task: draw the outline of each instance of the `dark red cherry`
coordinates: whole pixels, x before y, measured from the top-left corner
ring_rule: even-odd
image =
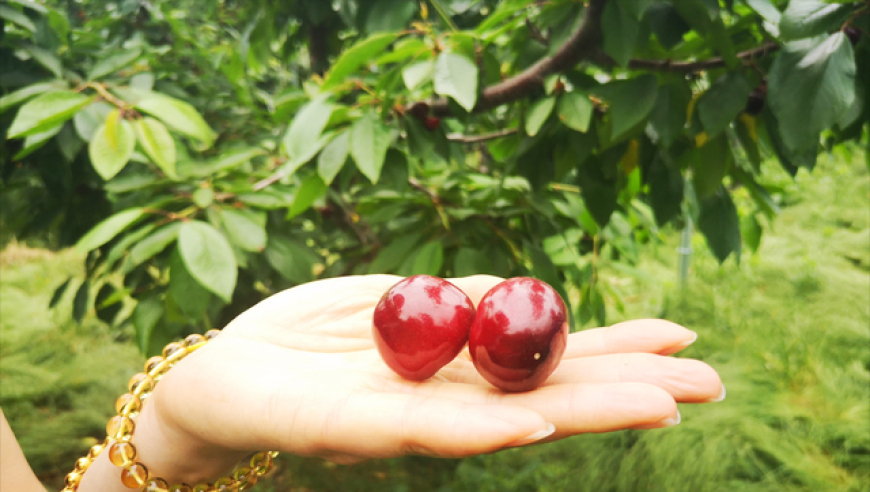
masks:
[[[375,309],[373,319],[373,338],[382,358],[390,368],[406,379],[423,380],[432,376],[442,367],[456,357],[466,344],[475,313],[474,305],[464,292],[446,280],[426,275],[416,275],[402,280],[389,289],[381,298]]]
[[[470,335],[469,348],[474,365],[480,374],[493,385],[503,390],[514,392],[531,390],[542,384],[558,366],[567,344],[568,330],[568,321],[565,303],[559,294],[549,285],[537,279],[525,277],[516,277],[497,284],[480,301]]]

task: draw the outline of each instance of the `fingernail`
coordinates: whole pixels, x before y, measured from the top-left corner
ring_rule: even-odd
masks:
[[[680,343],[680,344],[677,345],[684,348],[692,344],[698,339],[698,335],[697,332],[692,332],[693,336],[691,339]]]
[[[541,440],[551,435],[555,432],[555,426],[551,423],[547,423],[547,427],[544,429],[536,432],[518,440],[507,446],[514,447],[521,446],[533,443]]]
[[[675,417],[669,417],[655,423],[649,424],[633,427],[633,429],[641,430],[662,428],[674,426],[681,422],[681,415],[678,410]]]
[[[721,388],[721,392],[720,393],[717,397],[706,400],[708,402],[719,402],[723,401],[726,397],[726,389],[724,385],[724,383]]]

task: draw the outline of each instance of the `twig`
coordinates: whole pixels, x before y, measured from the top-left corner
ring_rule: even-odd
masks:
[[[687,73],[692,73],[726,66],[726,61],[721,57],[716,57],[705,60],[691,61],[651,60],[647,60],[633,59],[628,62],[628,68]],[[751,65],[754,60],[765,56],[778,50],[780,46],[773,42],[766,42],[761,46],[738,53],[737,58],[741,60],[744,65]],[[596,59],[596,63],[608,64],[612,65],[613,61],[608,58],[605,54]]]
[[[490,133],[478,135],[466,135],[455,133],[446,135],[447,140],[454,142],[467,143],[478,143],[509,136],[517,133],[518,129],[514,128],[510,128]]]

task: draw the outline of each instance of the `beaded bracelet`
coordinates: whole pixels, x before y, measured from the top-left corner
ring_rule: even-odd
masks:
[[[61,492],[76,492],[84,473],[102,452],[108,448],[109,459],[113,464],[122,468],[121,479],[125,486],[132,489],[141,489],[147,492],[209,492],[247,490],[254,486],[260,477],[269,472],[278,453],[273,451],[255,453],[247,464],[238,465],[231,475],[219,479],[212,483],[203,483],[192,486],[182,483],[169,486],[164,479],[152,476],[144,465],[136,460],[137,452],[131,441],[135,428],[135,421],[143,405],[162,376],[173,366],[189,354],[203,346],[219,334],[220,330],[211,330],[204,335],[190,335],[181,342],[170,343],[162,350],[162,356],[156,356],[146,360],[144,373],[137,374],[131,378],[128,387],[129,392],[118,398],[116,408],[118,415],[108,421],[106,440],[90,448],[86,456],[76,461],[73,471],[65,476],[65,486]]]

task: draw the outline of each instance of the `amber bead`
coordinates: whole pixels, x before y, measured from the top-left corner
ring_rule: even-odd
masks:
[[[211,329],[213,330],[210,330],[204,335],[207,340],[212,340],[216,337],[221,333],[221,331],[216,329]]]
[[[131,393],[135,395],[138,395],[142,393],[147,393],[152,391],[154,387],[154,381],[151,377],[144,373],[138,373],[131,378],[128,384],[128,388]]]
[[[158,359],[160,360],[152,364],[146,364],[146,371],[148,375],[152,377],[155,381],[159,380],[170,368],[170,362],[162,357],[157,356],[152,359]]]
[[[135,429],[135,425],[129,417],[119,416],[114,416],[109,422],[106,429],[108,437],[118,441],[128,441],[132,436]]]
[[[96,459],[101,453],[105,447],[105,443],[101,444],[98,444],[91,447],[88,453],[87,458],[92,461]]]
[[[201,483],[193,487],[193,492],[213,492],[214,490],[213,486],[211,484],[207,483]]]
[[[137,462],[125,467],[121,474],[121,482],[127,487],[137,489],[142,487],[148,481],[148,471],[146,467],[140,463]]]
[[[229,477],[222,477],[215,482],[213,486],[214,490],[222,492],[234,491],[238,490],[238,485],[236,481]]]
[[[140,411],[141,403],[138,397],[128,393],[120,396],[116,401],[115,407],[118,414],[122,416],[135,415]]]
[[[169,492],[192,492],[192,490],[191,486],[185,483],[180,483],[182,484],[176,484],[172,485],[169,489]]]
[[[77,489],[74,487],[65,486],[61,491],[62,492],[76,492]]]
[[[169,492],[169,487],[166,481],[160,478],[155,478],[148,481],[145,486],[144,492]]]
[[[118,442],[113,444],[109,449],[109,458],[112,463],[119,467],[123,467],[134,462],[137,455],[136,447],[131,443],[127,442]]]
[[[82,473],[86,471],[92,462],[93,461],[87,458],[88,457],[84,457],[79,459],[75,462],[74,471],[80,473]]]
[[[184,339],[184,343],[188,348],[190,350],[194,350],[201,347],[209,341],[202,335],[197,334],[193,334],[188,336]]]
[[[177,342],[173,342],[166,345],[163,350],[162,354],[164,358],[168,359],[172,356],[182,351],[186,352],[186,348],[183,343]]]
[[[64,482],[65,486],[74,488],[78,486],[82,478],[82,474],[77,472],[71,472],[65,476]]]

